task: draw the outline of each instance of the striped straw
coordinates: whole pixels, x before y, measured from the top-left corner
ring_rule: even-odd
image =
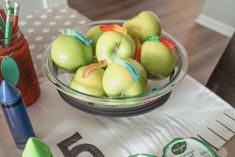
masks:
[[[16,32],[18,28],[18,24],[19,12],[20,7],[19,3],[15,2],[14,5],[14,12],[13,25],[13,33],[15,33]]]
[[[5,0],[6,6],[6,8],[10,8],[11,7],[11,3],[10,0]]]
[[[2,7],[1,5],[0,8],[0,15],[5,23],[6,20],[6,15],[5,11]]]
[[[5,33],[5,25],[4,21],[2,17],[0,17],[0,27],[3,33]]]

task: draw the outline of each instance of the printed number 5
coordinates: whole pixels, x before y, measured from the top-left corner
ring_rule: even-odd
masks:
[[[104,156],[100,150],[98,148],[91,144],[81,144],[74,147],[73,147],[70,151],[68,147],[73,144],[77,142],[78,140],[82,139],[82,137],[77,131],[75,134],[68,138],[57,144],[60,149],[65,157],[78,157],[80,153],[85,152],[89,152],[94,157],[104,157]]]

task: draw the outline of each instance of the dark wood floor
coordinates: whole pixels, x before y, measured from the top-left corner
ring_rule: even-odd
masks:
[[[121,0],[68,0],[69,5],[92,20],[109,19],[127,19],[137,15],[140,11],[145,10],[150,10],[156,13],[160,18],[163,29],[173,35],[183,43],[189,55],[189,68],[188,73],[202,83],[206,84],[207,81],[217,63],[225,48],[230,38],[228,38],[212,31],[195,23],[195,20],[200,12],[203,6],[204,1],[202,0],[188,1],[190,0]]]

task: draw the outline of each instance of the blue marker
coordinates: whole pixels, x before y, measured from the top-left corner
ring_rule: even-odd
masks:
[[[3,111],[4,114],[10,130],[16,145],[18,148],[23,149],[29,137],[35,136],[31,123],[22,98],[21,92],[13,86],[8,83],[7,81],[3,80],[0,87],[0,103],[2,107]]]

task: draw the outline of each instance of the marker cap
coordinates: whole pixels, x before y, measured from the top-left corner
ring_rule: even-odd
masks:
[[[21,94],[19,90],[6,81],[4,80],[3,80],[0,87],[0,104],[7,105],[11,105],[15,103],[21,98]]]

